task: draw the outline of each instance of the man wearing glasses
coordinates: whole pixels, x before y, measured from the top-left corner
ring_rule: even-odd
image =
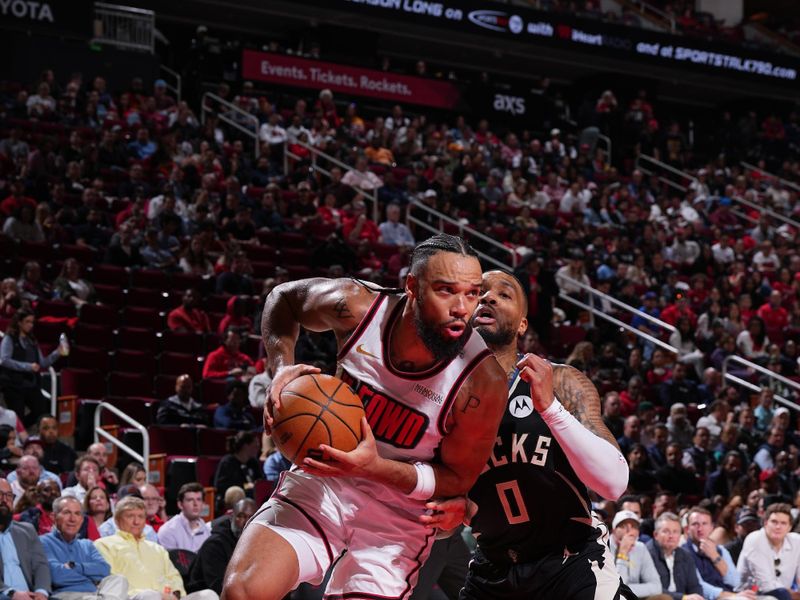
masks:
[[[758,588],[760,594],[765,594],[780,600],[800,600],[800,591],[792,591],[793,584],[800,581],[800,534],[790,532],[792,520],[790,504],[776,503],[770,505],[765,511],[763,527],[749,535],[745,540],[738,564],[738,570],[742,575],[743,581],[752,580]]]

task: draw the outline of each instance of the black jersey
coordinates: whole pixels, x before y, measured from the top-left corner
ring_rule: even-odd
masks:
[[[478,544],[483,550],[505,551],[510,548],[521,550],[530,555],[539,555],[554,551],[560,552],[569,544],[585,540],[597,534],[592,522],[591,505],[587,489],[575,473],[563,451],[549,429],[533,406],[529,384],[517,376],[510,387],[508,407],[503,417],[495,444],[486,466],[469,494],[469,498],[478,505],[478,510],[472,521],[473,532],[478,538]]]

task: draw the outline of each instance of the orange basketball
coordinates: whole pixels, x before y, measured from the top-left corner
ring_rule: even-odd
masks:
[[[361,420],[365,414],[362,402],[349,386],[336,377],[316,374],[300,376],[284,387],[280,395],[281,408],[273,413],[272,438],[283,456],[299,466],[306,456],[317,459],[322,458],[318,448],[319,444],[325,444],[343,451],[352,451],[362,439]]]

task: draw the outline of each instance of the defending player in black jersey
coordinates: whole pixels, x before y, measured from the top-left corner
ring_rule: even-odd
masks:
[[[484,274],[482,296],[472,323],[508,374],[509,400],[493,451],[466,504],[461,498],[428,504],[435,512],[427,522],[452,527],[466,510],[479,546],[471,567],[460,600],[527,600],[531,599],[588,600],[612,600],[636,597],[621,582],[606,542],[608,530],[592,513],[587,486],[607,499],[617,499],[627,487],[628,468],[613,437],[601,419],[599,394],[589,379],[573,367],[554,365],[534,355],[517,356],[517,340],[526,330],[527,301],[519,282],[510,274],[494,271]]]

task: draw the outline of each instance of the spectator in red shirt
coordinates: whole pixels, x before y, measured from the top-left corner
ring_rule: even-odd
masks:
[[[208,315],[203,311],[197,307],[197,296],[196,291],[190,288],[185,291],[182,300],[182,305],[173,310],[169,313],[167,323],[170,330],[178,332],[184,332],[207,333],[211,331]]]
[[[25,196],[24,183],[22,179],[18,178],[12,183],[11,190],[11,194],[0,203],[0,215],[7,217],[18,215],[22,206],[27,205],[31,207],[35,212],[37,205],[35,199]]]
[[[362,199],[356,198],[352,204],[352,215],[344,218],[343,231],[343,235],[346,241],[352,244],[364,239],[372,244],[377,243],[380,237],[380,232],[377,224],[366,216],[366,206]]]
[[[218,329],[218,333],[222,336],[227,329],[232,328],[245,332],[249,331],[252,326],[252,319],[246,315],[247,309],[247,302],[245,297],[239,296],[232,296],[227,300],[226,310],[226,314],[220,322]]]
[[[757,311],[757,316],[764,320],[768,334],[772,332],[781,332],[788,324],[788,313],[786,309],[781,306],[781,301],[782,297],[780,291],[774,289],[770,294],[769,301],[761,306]]]
[[[203,378],[223,378],[232,377],[239,378],[250,370],[254,371],[254,364],[251,358],[240,351],[241,335],[234,329],[230,329],[226,332],[223,344],[207,356],[204,364],[203,373]]]
[[[697,316],[689,306],[685,295],[681,293],[677,293],[673,303],[667,306],[662,310],[660,319],[674,326],[681,317],[686,317],[691,321],[692,328],[696,327],[697,321]]]

